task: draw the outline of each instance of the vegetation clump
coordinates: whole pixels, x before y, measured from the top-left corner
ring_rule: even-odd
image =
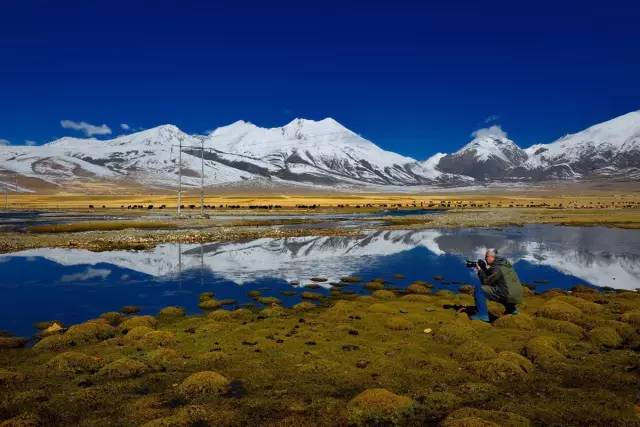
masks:
[[[118,326],[125,318],[122,313],[118,312],[104,312],[106,313],[102,313],[99,317],[104,320],[108,323],[113,326]]]
[[[185,316],[185,311],[183,307],[173,306],[169,306],[164,308],[158,313],[162,317],[181,317]]]
[[[414,328],[414,324],[410,320],[405,317],[401,316],[393,316],[386,320],[385,325],[389,329],[398,331],[409,330]]]
[[[414,282],[409,285],[406,289],[408,293],[415,294],[426,294],[430,293],[430,288],[421,283],[418,283]]]
[[[396,296],[393,291],[385,290],[377,290],[372,293],[372,297],[383,300],[391,300],[396,298]]]
[[[536,325],[534,321],[531,317],[524,313],[522,313],[515,315],[505,315],[500,317],[494,322],[494,326],[498,328],[517,329],[521,330],[530,331],[536,329]]]
[[[135,314],[139,312],[140,312],[140,307],[133,305],[126,305],[128,306],[123,306],[120,310],[121,313],[128,314]]]
[[[557,298],[553,298],[545,303],[535,314],[539,316],[551,319],[569,321],[581,318],[582,312],[579,308],[564,301]]]
[[[47,362],[46,367],[55,372],[63,374],[83,374],[96,372],[103,366],[103,362],[97,357],[87,355],[83,353],[74,351],[69,351],[57,355]]]
[[[119,331],[125,332],[139,326],[144,326],[149,328],[154,329],[158,326],[158,320],[152,316],[136,316],[129,318],[121,323],[118,327]]]
[[[617,348],[622,344],[623,340],[616,330],[612,327],[608,326],[601,326],[593,329],[589,331],[589,337],[594,344],[599,346],[613,348]]]
[[[365,288],[372,291],[380,290],[384,289],[384,282],[374,281],[370,281],[364,285],[364,289]]]
[[[472,339],[460,344],[451,354],[453,358],[459,361],[466,362],[484,360],[496,358],[497,355],[494,349],[478,340],[474,340]]]
[[[178,387],[179,392],[185,399],[190,400],[205,396],[219,396],[225,393],[230,385],[230,381],[220,374],[214,371],[201,371],[193,374],[186,378]]]
[[[122,357],[102,367],[98,373],[110,379],[122,379],[138,377],[147,371],[147,366],[143,363],[136,360],[125,357]]]
[[[398,395],[384,388],[374,388],[365,390],[353,398],[347,405],[348,418],[351,423],[358,425],[399,425],[411,417],[415,408],[415,402],[409,397]]]

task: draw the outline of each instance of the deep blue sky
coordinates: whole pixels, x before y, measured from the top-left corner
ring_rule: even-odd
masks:
[[[109,125],[118,135],[120,122],[142,129],[170,122],[189,132],[201,132],[242,118],[262,126],[281,126],[295,117],[319,119],[330,116],[384,148],[422,159],[437,151],[453,151],[469,140],[469,134],[492,116],[522,146],[551,141],[564,134],[640,108],[640,1],[585,2],[581,1],[492,2],[488,1],[361,1],[283,2],[201,1],[105,2],[4,0],[0,6],[0,137],[18,145],[29,139],[41,143],[60,136],[81,134],[59,126],[62,119]]]

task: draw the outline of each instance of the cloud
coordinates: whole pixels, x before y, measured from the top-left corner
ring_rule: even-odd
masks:
[[[120,126],[123,130],[130,130],[130,125],[129,125],[126,123],[121,123]]]
[[[25,140],[24,142],[26,146],[33,146],[37,145],[37,142],[32,140]]]
[[[475,131],[471,134],[472,137],[477,138],[487,137],[500,138],[507,138],[507,133],[498,125],[493,125],[486,128],[482,128]]]
[[[484,123],[489,124],[487,123],[496,122],[498,119],[499,121],[499,116],[494,114],[495,115],[489,115],[484,121]]]
[[[79,122],[70,120],[61,120],[60,123],[63,128],[67,129],[71,129],[83,132],[86,136],[101,135],[107,135],[112,133],[111,129],[105,124],[98,126],[82,121]]]
[[[0,138],[0,146],[5,146],[10,145],[10,141],[9,140]]]
[[[99,278],[103,280],[107,278],[111,274],[111,270],[107,269],[95,269],[89,266],[87,269],[81,272],[65,275],[62,276],[60,280],[64,282],[85,281],[90,279]]]

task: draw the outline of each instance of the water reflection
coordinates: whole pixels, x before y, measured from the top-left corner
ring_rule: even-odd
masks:
[[[45,319],[60,319],[69,323],[79,322],[127,304],[140,305],[145,313],[155,313],[166,305],[181,305],[191,312],[197,311],[197,293],[212,290],[220,300],[230,298],[241,304],[253,301],[246,296],[248,291],[261,290],[264,295],[277,295],[287,306],[300,301],[299,295],[283,295],[280,291],[291,290],[291,280],[308,285],[310,278],[320,276],[329,279],[326,285],[346,275],[360,275],[365,279],[384,277],[403,287],[415,279],[430,280],[433,275],[444,275],[448,282],[435,285],[456,290],[457,284],[477,280],[464,266],[463,259],[481,257],[486,246],[495,247],[514,263],[523,281],[531,283],[542,278],[551,282],[538,288],[570,287],[578,283],[634,289],[640,286],[640,231],[602,228],[586,228],[537,225],[518,228],[499,229],[401,230],[372,232],[358,237],[303,237],[206,244],[166,244],[147,251],[116,251],[95,253],[85,250],[56,248],[28,250],[0,256],[0,328],[29,335],[32,322]],[[362,292],[362,285],[352,285],[347,290]],[[392,279],[396,272],[407,276],[404,280]]]
[[[109,264],[158,278],[179,276],[182,270],[199,270],[204,281],[205,270],[231,282],[242,284],[265,278],[276,278],[288,281],[306,279],[315,276],[323,276],[331,280],[357,273],[366,266],[370,267],[390,256],[425,247],[433,256],[453,255],[462,258],[479,258],[486,247],[495,247],[515,264],[524,261],[535,265],[550,267],[565,274],[574,276],[595,285],[631,289],[640,286],[640,231],[596,227],[590,228],[537,225],[520,228],[498,229],[469,229],[397,231],[382,231],[372,232],[361,237],[302,237],[275,239],[267,238],[241,242],[217,243],[202,245],[161,245],[150,251],[116,251],[96,253],[84,250],[55,248],[29,250],[6,255],[0,259],[15,257],[41,257],[63,266]],[[72,277],[65,275],[63,281],[83,280],[96,277],[106,278],[109,274],[103,269],[88,268]]]

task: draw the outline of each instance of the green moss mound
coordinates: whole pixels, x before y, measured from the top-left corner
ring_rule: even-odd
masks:
[[[163,308],[159,313],[160,316],[165,317],[181,317],[185,316],[185,312],[184,308],[176,306],[170,306]]]
[[[428,295],[420,294],[409,294],[401,297],[401,300],[411,302],[416,302],[427,303],[432,302],[432,297],[431,299]]]
[[[350,422],[357,425],[387,425],[385,424],[397,425],[402,424],[406,420],[411,417],[414,411],[415,402],[409,397],[398,395],[384,388],[374,388],[365,390],[353,398],[347,405],[347,415]]]
[[[175,336],[172,332],[166,331],[155,331],[155,330],[145,334],[141,339],[140,342],[141,345],[146,348],[165,347],[175,344],[176,340]]]
[[[434,334],[434,339],[439,342],[454,345],[460,345],[471,340],[477,339],[479,335],[470,325],[459,322],[446,322],[436,328]]]
[[[430,293],[430,289],[428,287],[421,283],[411,283],[406,289],[408,293],[415,294],[426,294]]]
[[[541,307],[540,307],[536,313],[537,316],[558,320],[571,321],[579,320],[582,316],[582,311],[573,305],[561,300],[557,297],[548,301]]]
[[[292,309],[299,312],[302,311],[307,311],[312,310],[316,308],[315,304],[308,302],[304,301],[299,303],[298,303],[293,306]]]
[[[621,315],[620,318],[621,321],[628,323],[634,326],[635,327],[640,328],[640,310],[636,310],[628,312],[627,312]]]
[[[620,336],[615,328],[608,326],[601,326],[593,329],[588,333],[590,340],[596,345],[602,347],[616,348],[622,345],[623,341],[622,337]]]
[[[463,400],[460,397],[453,393],[448,391],[433,391],[427,393],[419,398],[418,397],[419,405],[419,411],[425,415],[427,419],[439,419],[457,407],[460,406]]]
[[[472,339],[461,344],[452,352],[451,356],[458,361],[467,362],[485,360],[492,359],[498,356],[494,349],[478,340],[474,340]]]
[[[391,300],[396,298],[396,296],[393,291],[385,290],[377,290],[372,293],[372,296],[377,299],[386,300]]]
[[[152,316],[147,315],[143,316],[137,316],[131,317],[126,320],[119,325],[118,328],[121,331],[127,331],[139,326],[145,326],[154,329],[158,326],[158,320]]]
[[[74,351],[68,351],[60,354],[54,357],[47,362],[46,367],[52,371],[62,374],[69,375],[92,373],[96,372],[103,366],[103,362],[99,358],[87,355],[83,353]]]
[[[455,411],[448,416],[443,423],[443,426],[450,427],[494,426],[509,427],[530,427],[531,423],[528,419],[512,412],[487,410],[472,408],[462,408]]]
[[[15,349],[24,347],[29,340],[23,338],[17,337],[0,337],[0,349]]]
[[[383,282],[375,281],[370,281],[364,285],[364,289],[365,288],[372,291],[385,289],[384,288],[384,284]]]
[[[273,296],[268,296],[266,297],[260,297],[256,300],[262,304],[267,305],[271,305],[275,304],[277,305],[281,304],[281,300]]]
[[[604,308],[600,305],[579,297],[571,296],[560,296],[553,299],[555,300],[565,302],[577,308],[582,312],[588,314],[598,314],[602,312]]]
[[[529,340],[526,344],[524,350],[526,356],[535,363],[548,366],[564,362],[566,350],[564,346],[554,338],[546,336],[538,336]]]
[[[208,312],[207,318],[217,321],[227,321],[231,319],[232,319],[232,315],[230,311],[222,309],[218,309],[220,310],[215,310],[209,313]]]
[[[529,315],[522,313],[515,315],[505,315],[499,318],[494,322],[494,326],[498,328],[503,328],[524,330],[529,331],[536,329],[536,325],[533,319]]]
[[[127,306],[123,306],[120,310],[121,313],[128,314],[134,314],[140,312],[140,308],[137,306],[133,305],[129,305]]]
[[[163,371],[170,370],[179,366],[181,361],[181,357],[179,355],[175,350],[168,348],[161,348],[152,351],[148,353],[146,359],[148,364],[152,369],[157,370]]]
[[[188,377],[179,385],[178,390],[181,395],[188,400],[199,398],[204,396],[209,397],[218,396],[225,393],[230,385],[230,381],[220,374],[214,371],[202,371],[191,375]]]
[[[118,312],[104,312],[106,313],[102,313],[99,317],[104,320],[108,323],[113,326],[117,326],[123,321],[125,317],[122,313]]]
[[[153,332],[155,330],[147,326],[138,326],[126,331],[126,335],[123,337],[123,341],[128,344],[138,344],[143,337],[149,333]]]
[[[123,357],[112,362],[104,366],[98,373],[101,375],[110,379],[124,379],[142,376],[147,370],[147,366],[143,363],[126,357]]]
[[[305,299],[314,300],[320,300],[324,298],[324,297],[325,296],[320,293],[312,292],[308,291],[304,291],[301,295],[301,298]]]
[[[535,323],[538,328],[543,329],[554,332],[565,334],[573,337],[579,339],[584,336],[585,333],[583,328],[571,322],[562,320],[547,319],[547,318],[540,317],[535,319]]]
[[[115,329],[105,321],[90,321],[70,327],[65,334],[69,338],[76,344],[83,344],[95,342],[107,339],[113,337],[115,334]]]
[[[401,316],[394,316],[386,320],[385,325],[387,328],[395,331],[399,331],[410,330],[414,328],[414,324],[410,320],[405,317]]]
[[[379,313],[394,314],[398,313],[398,310],[392,306],[388,304],[382,303],[376,303],[370,305],[367,310],[373,313]]]
[[[16,384],[24,381],[26,377],[23,373],[15,372],[1,368],[0,369],[0,385],[7,385]]]
[[[36,414],[28,413],[24,413],[15,417],[0,423],[0,427],[40,427],[45,425],[40,418]]]

